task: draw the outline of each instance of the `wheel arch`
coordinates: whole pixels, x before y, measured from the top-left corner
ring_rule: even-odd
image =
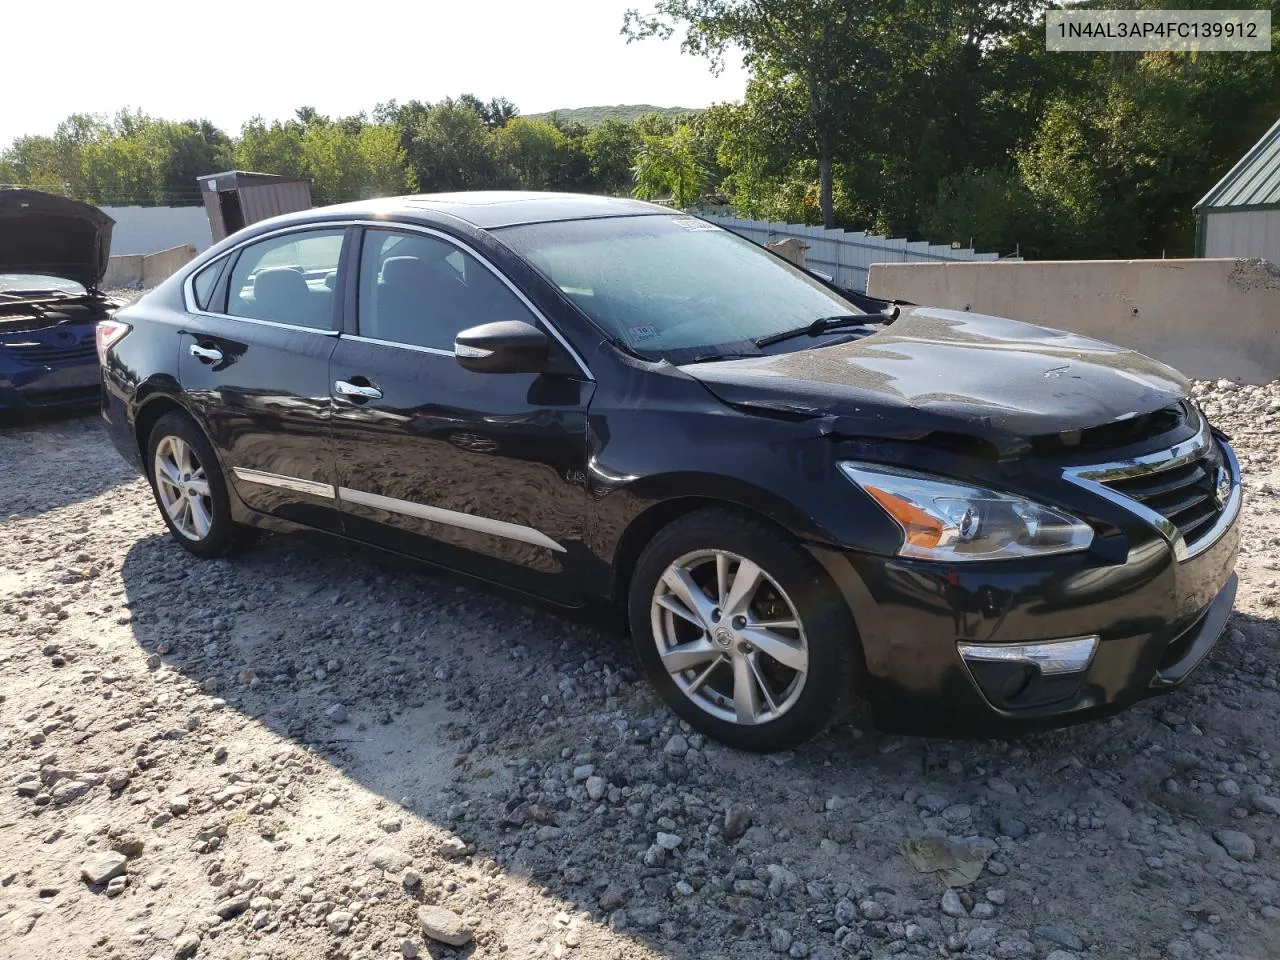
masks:
[[[150,435],[159,419],[171,412],[179,412],[196,422],[189,410],[172,395],[166,392],[154,391],[140,401],[133,422],[135,438],[140,455],[145,465],[147,458]]]
[[[139,390],[140,397],[133,419],[134,434],[145,475],[149,476],[151,467],[148,461],[148,446],[151,433],[156,423],[168,413],[177,412],[187,417],[201,433],[212,449],[219,468],[227,478],[227,487],[234,511],[240,512],[244,507],[230,480],[226,466],[223,462],[222,454],[205,425],[182,400],[180,395],[161,385],[151,387],[149,391]]]
[[[829,538],[801,511],[777,496],[743,481],[720,477],[691,476],[683,478],[665,478],[661,486],[667,488],[661,496],[642,489],[627,489],[632,499],[646,504],[621,527],[614,542],[611,587],[611,595],[615,602],[624,602],[636,563],[645,547],[660,530],[684,516],[702,509],[720,508],[744,514],[773,526],[804,544],[811,541],[830,542]],[[656,478],[652,478],[643,487],[653,487]]]
[[[700,546],[736,550],[756,560],[772,578],[784,574],[777,582],[787,591],[798,590],[787,599],[824,648],[817,677],[830,678],[830,687],[820,701],[828,704],[821,724],[805,735],[804,739],[835,722],[865,723],[866,662],[857,615],[829,560],[839,562],[838,551],[807,538],[774,515],[750,505],[711,496],[681,496],[659,502],[637,516],[628,528],[619,549],[619,591],[630,594],[627,623],[645,670],[674,709],[697,728],[704,729],[682,709],[683,701],[673,701],[650,648],[648,589],[661,566],[646,558],[646,545],[663,530],[687,517],[695,522],[694,530],[679,534],[676,541],[684,551]],[[770,750],[782,747],[735,739],[728,742],[742,749]],[[670,540],[664,538],[660,565],[677,555]],[[644,564],[643,583],[630,584],[639,564]],[[725,538],[716,544],[715,530]],[[705,519],[693,515],[709,511]]]

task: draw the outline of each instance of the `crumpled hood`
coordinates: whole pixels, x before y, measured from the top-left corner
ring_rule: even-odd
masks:
[[[1169,406],[1188,396],[1189,382],[1172,368],[1125,348],[1064,332],[1001,318],[936,308],[906,307],[893,325],[853,342],[757,358],[686,365],[680,368],[726,403],[837,418],[838,432],[869,436],[914,438],[936,431],[979,437],[999,443],[1102,425]]]
[[[30,190],[0,190],[0,273],[49,275],[74,281],[91,290],[97,288],[107,269],[114,220],[94,206],[66,198]]]

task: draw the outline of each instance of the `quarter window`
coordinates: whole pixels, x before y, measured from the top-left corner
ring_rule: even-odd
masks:
[[[340,229],[299,232],[276,237],[246,246],[241,252],[230,276],[227,314],[326,330],[331,329],[334,301],[334,292],[344,233]]]
[[[197,274],[193,282],[193,288],[197,307],[201,310],[207,310],[211,309],[210,301],[227,262],[225,256],[206,267]]]
[[[362,336],[413,346],[452,351],[455,334],[466,328],[499,320],[520,320],[536,323],[529,310],[497,276],[474,257],[451,244],[433,236],[370,229],[365,235],[361,257],[359,291],[359,329]]]

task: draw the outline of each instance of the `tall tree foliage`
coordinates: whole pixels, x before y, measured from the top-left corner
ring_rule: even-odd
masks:
[[[669,196],[674,206],[682,208],[690,206],[702,196],[706,181],[706,170],[699,160],[693,132],[690,127],[682,125],[669,134],[647,134],[642,136],[634,173],[635,183],[634,193],[637,197],[653,200]]]
[[[492,139],[496,162],[506,168],[512,181],[531,189],[543,190],[558,186],[562,170],[562,156],[567,146],[565,137],[557,127],[546,121],[515,117],[494,132]]]
[[[838,156],[854,146],[850,137],[857,119],[870,119],[882,87],[893,79],[894,61],[891,55],[904,10],[902,0],[659,0],[649,14],[628,10],[622,31],[630,41],[653,37],[669,38],[681,30],[683,50],[708,58],[717,70],[731,50],[741,51],[745,64],[759,76],[769,75],[781,84],[794,86],[803,109],[803,121],[795,128],[805,155],[817,162],[822,223],[835,226],[834,171]]]
[[[498,173],[489,142],[489,126],[472,103],[448,98],[435,105],[412,100],[398,111],[397,120],[407,161],[419,188],[426,192],[464,190],[495,186]]]

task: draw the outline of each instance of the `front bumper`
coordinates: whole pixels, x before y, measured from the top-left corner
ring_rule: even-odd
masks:
[[[1236,511],[1210,546],[1180,561],[1171,542],[1140,521],[1125,531],[1129,548],[1118,553],[1102,549],[1032,561],[949,565],[860,554],[826,554],[824,561],[854,612],[865,666],[866,694],[879,729],[919,735],[1002,736],[1108,717],[1145,698],[1174,689],[1205,659],[1225,627],[1235,596],[1239,525]],[[1043,676],[1027,664],[1001,664],[972,654],[1005,645],[1038,644],[1094,636],[1098,640],[1085,666]],[[1080,653],[1081,644],[1062,649]]]
[[[0,412],[11,416],[41,412],[92,407],[98,400],[100,385],[99,367],[95,356],[92,360],[65,366],[40,366],[8,361],[0,355]]]

